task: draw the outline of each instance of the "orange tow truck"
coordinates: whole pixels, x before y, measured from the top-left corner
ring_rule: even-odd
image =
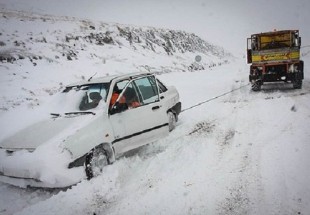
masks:
[[[304,77],[304,62],[300,58],[301,36],[300,38],[298,30],[284,30],[280,31],[276,31],[254,34],[249,38],[247,40],[247,61],[250,66],[250,70],[249,81],[251,82],[253,91],[259,91],[264,82],[279,82],[279,81],[291,83],[293,84],[293,88],[298,89],[302,89],[302,81]]]

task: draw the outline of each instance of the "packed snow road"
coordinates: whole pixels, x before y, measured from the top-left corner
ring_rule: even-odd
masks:
[[[124,156],[114,164],[106,167],[102,175],[90,181],[84,181],[65,191],[48,191],[36,190],[24,191],[2,184],[0,188],[9,198],[1,198],[0,212],[4,214],[149,214],[310,214],[310,188],[308,184],[310,177],[309,141],[310,137],[309,119],[310,115],[310,80],[306,71],[303,90],[293,90],[290,84],[271,84],[264,86],[261,92],[251,92],[249,86],[182,113],[177,127],[169,136]],[[169,73],[160,77],[165,83],[175,85],[179,91],[184,109],[205,100],[248,84],[247,71],[243,61],[238,61],[233,65],[225,65],[211,70],[192,73]]]

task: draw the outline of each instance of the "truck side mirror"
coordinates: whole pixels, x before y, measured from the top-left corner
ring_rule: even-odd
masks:
[[[299,49],[301,45],[301,37],[299,37],[298,44]]]
[[[252,51],[253,50],[249,49],[247,51],[247,62],[248,64],[252,63]]]

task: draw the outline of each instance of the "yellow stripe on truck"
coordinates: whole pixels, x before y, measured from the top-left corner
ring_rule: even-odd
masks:
[[[292,60],[299,59],[300,57],[300,53],[299,51],[295,51],[295,52],[275,53],[261,54],[253,54],[252,57],[252,62],[260,62],[273,61],[288,60]]]

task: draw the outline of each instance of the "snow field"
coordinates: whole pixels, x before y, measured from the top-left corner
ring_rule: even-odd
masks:
[[[249,86],[206,104],[182,113],[176,129],[168,137],[130,153],[121,158],[114,164],[105,168],[103,175],[88,182],[84,181],[68,190],[49,199],[29,207],[18,214],[44,214],[125,214],[129,212],[135,214],[292,214],[296,213],[307,214],[309,207],[306,203],[310,198],[310,193],[307,184],[309,177],[309,159],[307,155],[310,149],[307,143],[310,132],[306,127],[309,116],[309,105],[307,101],[309,94],[309,81],[306,79],[304,89],[299,91],[287,89],[283,84],[278,91],[277,86],[268,85],[262,92],[256,93],[251,92]],[[236,81],[230,83],[228,79],[213,92],[220,94],[227,90],[241,86],[245,81],[238,69],[242,62],[236,62],[229,73],[222,68],[213,73],[211,79],[209,72],[205,71],[190,73],[193,81],[211,95],[214,80],[220,80],[225,75]],[[187,101],[187,105],[192,105],[189,101],[193,98],[198,101],[206,98],[189,92],[194,89],[184,90],[185,80],[190,80],[187,73],[175,74],[173,79],[175,87],[182,89],[179,96]],[[167,83],[171,81],[172,73],[159,77]],[[66,209],[57,210],[55,206]]]

